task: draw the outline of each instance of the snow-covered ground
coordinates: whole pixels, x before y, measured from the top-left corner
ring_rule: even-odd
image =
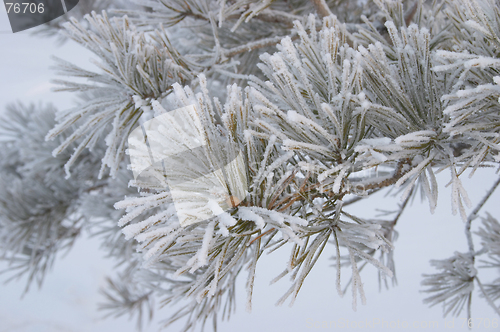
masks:
[[[448,258],[455,251],[467,251],[463,223],[458,216],[451,216],[450,189],[444,187],[449,177],[447,173],[439,175],[440,189],[438,207],[432,216],[426,202],[415,201],[404,213],[397,226],[399,237],[395,244],[395,257],[398,283],[396,287],[379,292],[376,273],[373,267],[367,267],[362,273],[367,299],[367,306],[359,305],[357,312],[352,311],[350,292],[340,299],[335,290],[335,271],[329,258],[334,252],[332,246],[324,251],[322,258],[307,279],[294,306],[275,307],[274,304],[289,286],[287,278],[269,287],[269,281],[282,271],[288,256],[286,252],[266,256],[258,265],[252,314],[245,312],[244,277],[239,280],[237,311],[230,321],[219,324],[219,331],[302,331],[351,329],[374,331],[397,330],[466,331],[464,311],[459,317],[442,319],[442,307],[429,308],[421,302],[425,295],[420,292],[421,273],[434,273],[428,260]],[[52,271],[48,273],[42,289],[38,290],[35,286],[21,299],[25,284],[24,279],[0,286],[0,332],[25,331],[93,331],[135,331],[135,321],[129,321],[125,318],[102,320],[103,313],[97,311],[97,303],[102,299],[97,290],[105,283],[105,276],[113,273],[114,262],[103,258],[98,239],[79,238],[71,251],[56,262]],[[91,53],[71,42],[59,48],[52,40],[32,36],[29,31],[18,33],[0,33],[0,111],[6,104],[20,100],[25,103],[51,102],[59,108],[71,106],[71,95],[51,92],[50,80],[56,78],[49,68],[53,63],[52,55],[86,66]],[[493,170],[481,170],[470,180],[463,181],[473,204],[480,200],[496,176]],[[378,199],[372,199],[353,207],[369,216],[375,208],[394,209],[398,200],[378,194]],[[479,298],[476,289],[472,309],[473,316],[478,319],[498,319],[484,300]],[[499,192],[482,209],[500,218]],[[0,32],[9,30],[5,8],[0,6]],[[157,332],[162,317],[162,311],[155,313],[155,321],[143,330]],[[481,327],[473,331],[493,331],[497,329]],[[7,264],[1,263],[0,268],[6,268]],[[170,331],[178,331],[177,325]],[[6,278],[0,275],[0,282]],[[476,219],[474,227],[480,223]]]

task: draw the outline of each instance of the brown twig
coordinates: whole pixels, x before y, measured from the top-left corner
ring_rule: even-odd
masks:
[[[411,159],[410,159],[399,160],[398,165],[396,171],[391,178],[389,178],[379,182],[376,182],[364,185],[363,188],[365,190],[375,189],[387,187],[396,183],[402,176],[406,174],[403,170],[404,165],[411,165]]]
[[[316,11],[320,18],[321,18],[332,15],[332,13],[326,3],[325,0],[310,0],[312,3]]]
[[[279,43],[282,39],[287,36],[279,36],[275,37],[266,38],[253,42],[240,46],[235,47],[227,50],[222,53],[226,58],[230,58],[234,56],[239,54],[256,50],[261,48],[270,46],[274,46]],[[295,34],[290,36],[291,40],[296,40],[299,36]]]
[[[318,182],[305,187],[306,180],[310,177],[307,177],[301,185],[298,192],[284,197],[276,203],[274,203],[276,199],[273,197],[273,207],[281,206],[278,211],[282,212],[292,205],[295,202],[307,196],[307,194],[320,187],[324,187],[332,182],[331,178],[328,183],[323,182],[323,183]],[[408,171],[404,171],[404,165],[411,164],[411,159],[404,159],[399,162],[396,170],[392,177],[381,181],[368,184],[364,186],[363,190],[376,190],[384,188],[394,184]],[[313,199],[325,193],[332,197],[336,194],[331,191],[331,188],[326,188],[320,193],[314,195],[309,199]],[[351,191],[344,191],[337,194],[340,199]]]
[[[405,14],[404,19],[405,17],[405,22],[406,26],[409,26],[414,16],[417,11],[418,6],[419,2],[418,0],[417,0],[411,10],[406,13]]]

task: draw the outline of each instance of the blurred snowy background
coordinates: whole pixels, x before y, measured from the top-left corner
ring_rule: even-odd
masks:
[[[358,312],[352,311],[350,291],[341,299],[335,291],[335,271],[329,258],[335,253],[332,247],[324,251],[320,261],[309,276],[294,306],[275,307],[274,303],[288,288],[287,279],[270,286],[268,282],[281,272],[287,257],[280,257],[279,253],[268,256],[259,263],[254,294],[253,313],[245,312],[244,278],[240,282],[236,314],[229,321],[219,324],[219,331],[287,331],[342,330],[346,328],[373,331],[384,331],[386,323],[390,330],[402,330],[412,329],[436,331],[451,330],[466,331],[464,311],[461,316],[442,318],[442,307],[429,308],[421,302],[426,294],[420,292],[421,273],[434,273],[428,260],[448,258],[456,251],[466,252],[467,248],[463,221],[457,216],[451,217],[450,190],[444,187],[450,176],[447,172],[438,176],[440,186],[439,203],[435,213],[431,215],[426,202],[415,201],[404,213],[397,226],[399,237],[395,243],[395,259],[398,285],[387,290],[383,287],[380,292],[375,269],[369,265],[362,273],[367,299],[367,306],[358,306]],[[41,290],[34,285],[22,299],[26,281],[22,279],[0,284],[0,332],[27,331],[79,331],[135,331],[136,322],[125,317],[101,319],[106,314],[97,310],[98,304],[103,299],[98,290],[105,284],[105,277],[113,275],[114,262],[105,258],[99,248],[99,240],[82,236],[67,254],[61,255],[47,276]],[[4,6],[0,6],[0,110],[4,109],[6,104],[18,101],[25,103],[51,102],[60,110],[71,106],[71,95],[67,93],[54,93],[50,81],[56,77],[49,68],[53,63],[50,57],[54,55],[85,67],[90,66],[91,53],[71,42],[58,46],[54,40],[31,35],[31,30],[14,34],[10,30]],[[486,169],[477,172],[472,179],[463,179],[473,204],[478,202],[496,177],[494,170]],[[399,199],[379,193],[376,199],[367,200],[366,205],[356,205],[356,210],[361,208],[366,216],[373,215],[376,208],[392,206],[395,210]],[[472,313],[475,318],[492,319],[497,318],[484,299],[473,297]],[[500,193],[496,192],[483,209],[498,218],[500,214]],[[143,331],[159,331],[162,311],[155,313],[154,321],[144,327]],[[498,329],[481,327],[473,331],[493,331]],[[0,270],[8,268],[7,264],[0,262]],[[476,229],[481,221],[477,220],[472,224]],[[330,322],[336,322],[338,328],[330,327]],[[168,331],[178,331],[174,324]],[[408,322],[409,328],[403,328],[403,322]],[[0,282],[7,278],[0,274]],[[454,318],[454,329],[450,323]]]

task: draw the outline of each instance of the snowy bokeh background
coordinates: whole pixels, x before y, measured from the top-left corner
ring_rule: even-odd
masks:
[[[333,247],[327,248],[305,283],[293,307],[273,305],[289,286],[286,279],[270,286],[269,281],[282,271],[288,256],[285,250],[266,257],[258,264],[252,314],[245,311],[244,277],[240,279],[237,297],[237,311],[230,321],[219,324],[219,331],[287,331],[342,330],[348,327],[352,330],[384,331],[383,324],[394,330],[466,331],[464,311],[459,317],[442,318],[442,307],[429,308],[422,301],[426,294],[421,292],[422,273],[434,273],[428,260],[449,258],[455,251],[467,252],[464,224],[459,217],[451,215],[450,189],[444,187],[450,176],[446,172],[438,175],[440,187],[438,207],[434,214],[430,214],[427,203],[416,200],[404,213],[397,226],[399,237],[395,244],[395,258],[398,283],[396,287],[380,290],[375,269],[369,265],[362,273],[368,304],[358,306],[356,313],[352,309],[352,300],[349,292],[341,299],[335,291],[335,271],[329,258],[334,254]],[[98,290],[105,285],[105,276],[113,276],[114,262],[105,258],[103,252],[99,250],[99,239],[82,236],[69,252],[59,257],[40,290],[34,284],[26,295],[22,297],[26,282],[24,278],[0,285],[0,332],[27,331],[93,331],[136,331],[136,322],[125,317],[103,319],[104,313],[97,310],[97,304],[103,300]],[[54,40],[35,36],[29,31],[11,34],[4,6],[0,6],[0,111],[6,104],[18,101],[25,103],[51,102],[59,109],[71,107],[71,94],[52,92],[50,81],[56,77],[49,68],[53,63],[50,57],[54,55],[84,67],[90,66],[91,53],[70,41],[59,47]],[[464,184],[474,205],[481,199],[497,175],[490,169],[481,169],[470,179],[464,178]],[[395,211],[398,199],[380,193],[374,198],[353,206],[357,213],[372,216],[378,208]],[[491,309],[475,290],[472,307],[473,318],[498,319]],[[500,214],[500,193],[497,192],[482,210],[483,216],[486,210],[498,218]],[[158,311],[150,324],[145,326],[143,331],[158,331],[162,317],[168,316]],[[490,281],[498,271],[491,271],[490,275],[484,273],[483,282]],[[481,327],[473,331],[493,331],[497,329]],[[180,325],[175,325],[166,331],[178,331]],[[4,263],[0,263],[0,270],[9,267]],[[475,229],[481,221],[477,220],[472,224]],[[338,328],[330,327],[330,322],[335,322]],[[6,280],[5,275],[0,275],[0,282]],[[404,322],[409,324],[408,328],[402,328]],[[163,312],[173,309],[164,307]],[[454,318],[454,329],[450,324]]]

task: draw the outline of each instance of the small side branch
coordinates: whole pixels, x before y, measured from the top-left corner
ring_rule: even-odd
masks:
[[[479,286],[484,296],[488,303],[499,316],[500,316],[500,312],[499,308],[495,305],[493,301],[489,296],[484,289],[484,288],[478,277],[476,275],[475,279]]]
[[[392,225],[392,229],[394,229],[394,227],[397,223],[402,214],[406,207],[412,195],[413,189],[414,188],[412,188],[409,195],[406,198],[402,204],[401,204],[399,212],[398,212],[393,221]]]
[[[491,196],[496,189],[500,184],[500,178],[497,179],[497,180],[490,189],[485,196],[478,204],[474,210],[471,213],[466,221],[465,230],[467,240],[470,254],[472,255],[472,259],[474,263],[474,259],[475,253],[474,250],[474,246],[472,238],[471,229],[471,223],[474,218],[475,220],[475,218],[477,214]]]

